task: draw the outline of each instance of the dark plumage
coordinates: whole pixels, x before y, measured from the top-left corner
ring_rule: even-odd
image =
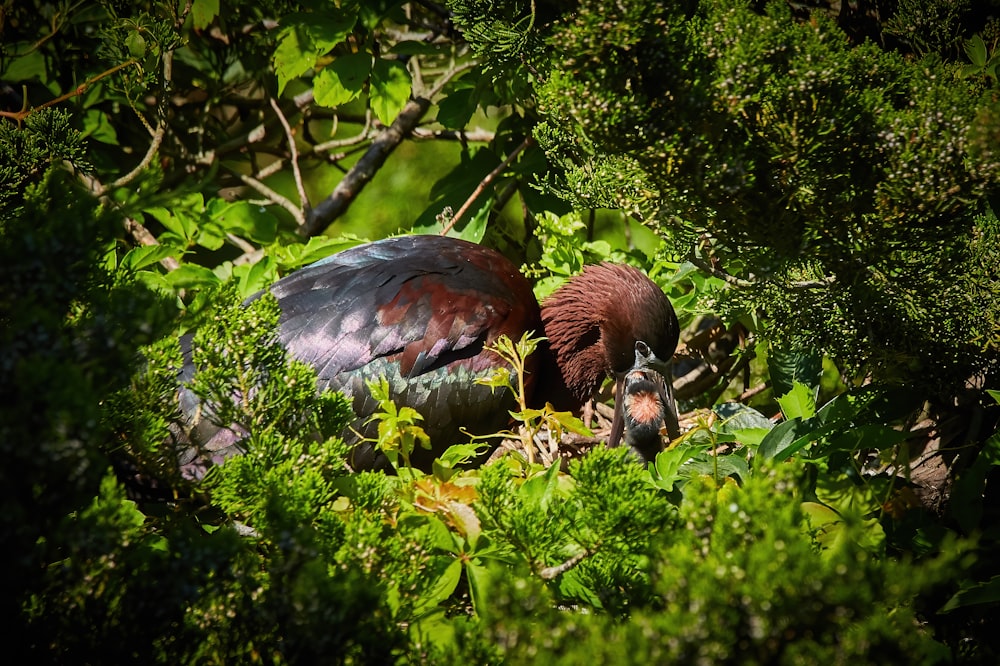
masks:
[[[529,330],[549,338],[529,360],[527,393],[531,405],[542,406],[547,400],[560,409],[578,410],[599,387],[605,376],[616,377],[620,397],[629,371],[662,371],[678,343],[678,322],[668,299],[645,275],[631,267],[607,264],[588,267],[539,306],[526,278],[500,253],[476,244],[438,236],[404,236],[358,246],[293,273],[270,287],[281,308],[279,337],[292,356],[316,367],[319,387],[343,391],[351,399],[358,418],[352,427],[364,433],[366,420],[376,407],[364,381],[386,375],[396,404],[414,407],[426,418],[422,424],[434,444],[435,451],[416,451],[412,463],[423,468],[448,445],[466,440],[459,427],[481,435],[507,427],[512,396],[474,383],[474,377],[487,374],[502,361],[484,348],[504,334],[515,340]],[[201,422],[193,430],[203,453],[228,455],[239,437],[228,431],[208,431]],[[363,441],[354,448],[350,462],[355,470],[384,468],[385,457]],[[626,423],[617,410],[610,443],[617,446]]]

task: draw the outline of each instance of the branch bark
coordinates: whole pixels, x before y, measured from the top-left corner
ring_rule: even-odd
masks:
[[[365,153],[337,185],[329,196],[309,211],[299,229],[300,235],[307,238],[317,235],[348,209],[362,189],[374,176],[383,165],[388,157],[415,128],[431,106],[430,99],[418,97],[410,100],[390,126],[381,132],[373,141]]]

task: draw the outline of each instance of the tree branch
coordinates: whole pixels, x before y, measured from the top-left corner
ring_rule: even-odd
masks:
[[[303,182],[298,157],[298,152],[295,137],[288,121],[275,99],[272,96],[269,100],[270,104],[284,128],[289,147],[290,156],[290,160],[296,185],[300,199],[302,209],[306,215],[311,207]]]
[[[338,217],[344,213],[362,190],[384,164],[387,158],[412,131],[430,108],[431,101],[421,96],[410,100],[389,127],[382,131],[372,142],[365,153],[337,185],[329,196],[309,211],[299,226],[299,233],[304,237],[311,237],[320,233]]]
[[[459,210],[443,228],[438,234],[443,236],[451,231],[486,188],[496,180],[522,151],[534,144],[534,139],[529,136],[508,155],[506,159],[489,173],[479,184],[470,196],[463,204]]]
[[[589,556],[593,555],[596,550],[591,550],[587,549],[580,553],[557,565],[545,568],[539,571],[539,576],[544,580],[551,580],[564,573],[572,569]]]

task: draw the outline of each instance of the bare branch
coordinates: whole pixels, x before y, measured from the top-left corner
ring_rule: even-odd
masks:
[[[256,178],[243,174],[236,174],[240,180],[254,189],[272,202],[286,209],[293,217],[300,226],[304,224],[306,219],[302,209],[293,202],[275,191]]]
[[[299,225],[299,233],[305,237],[310,237],[318,234],[334,220],[345,212],[363,188],[374,176],[395,148],[409,135],[429,109],[431,104],[429,99],[422,97],[412,99],[407,103],[391,125],[380,133],[372,142],[365,153],[337,185],[329,196],[313,208]]]
[[[753,282],[736,277],[724,271],[713,266],[709,263],[692,254],[687,258],[691,263],[703,271],[708,273],[734,286],[742,288],[748,288],[754,285]]]
[[[475,143],[489,143],[493,141],[495,137],[495,133],[478,128],[470,131],[460,130],[434,130],[423,128],[418,128],[413,131],[412,135],[414,139],[427,140],[445,140]]]
[[[545,568],[539,571],[539,576],[544,580],[551,580],[575,567],[585,559],[594,554],[595,550],[588,549],[557,565]]]
[[[369,139],[371,134],[372,122],[372,114],[370,108],[366,113],[364,126],[359,133],[349,138],[332,140],[318,144],[313,147],[313,152],[328,152],[335,149],[359,144]]]
[[[275,99],[272,96],[269,100],[270,104],[280,121],[284,129],[289,147],[290,157],[294,178],[300,199],[302,210],[307,213],[311,206],[303,182],[298,157],[298,152],[295,138],[287,119]]]
[[[93,84],[129,66],[139,66],[135,59],[131,59],[91,77],[69,92],[39,105],[35,107],[27,108],[27,102],[21,111],[15,112],[0,111],[0,117],[6,117],[11,118],[18,122],[22,121],[29,115],[45,108],[57,105],[73,97],[81,95]]]
[[[445,235],[454,228],[475,201],[483,192],[491,184],[499,177],[522,151],[534,144],[534,139],[529,136],[510,153],[505,160],[489,173],[479,184],[472,194],[467,199],[459,210],[444,227],[438,234]]]

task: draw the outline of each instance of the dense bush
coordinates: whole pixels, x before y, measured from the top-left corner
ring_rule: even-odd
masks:
[[[841,13],[784,2],[455,2],[228,3],[8,3],[0,12],[0,453],[3,622],[12,631],[7,658],[20,663],[315,663],[556,663],[657,661],[691,663],[994,663],[1000,650],[990,622],[998,606],[996,479],[1000,442],[996,433],[998,292],[996,33],[990,3],[841,2]],[[686,395],[685,433],[646,470],[602,445],[562,467],[528,463],[515,453],[481,469],[461,470],[473,447],[452,446],[432,475],[402,466],[397,475],[347,473],[339,432],[349,417],[342,396],[316,393],[313,372],[273,343],[278,312],[272,299],[239,302],[288,271],[359,242],[396,232],[448,233],[491,244],[521,262],[543,296],[586,263],[608,259],[640,265],[668,292],[686,326],[685,343],[712,380]],[[177,468],[187,424],[178,408],[180,337],[192,334],[198,374],[188,387],[222,421],[245,429],[244,453],[194,479]],[[379,418],[419,428],[419,419],[386,406]],[[739,376],[765,390],[726,390]]]

